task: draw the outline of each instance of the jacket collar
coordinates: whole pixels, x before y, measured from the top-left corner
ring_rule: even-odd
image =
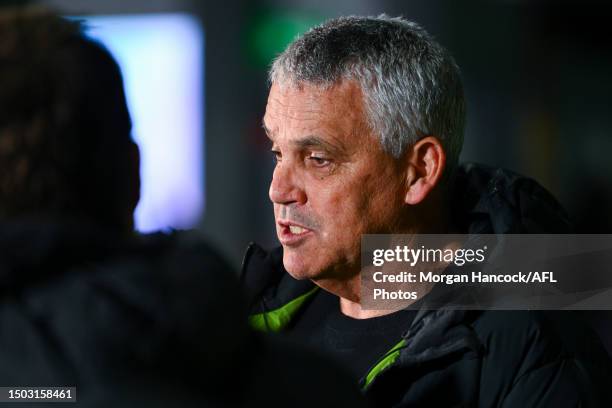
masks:
[[[309,280],[297,280],[287,273],[282,262],[282,246],[268,252],[255,243],[250,243],[244,257],[240,276],[241,284],[245,289],[250,315],[268,312],[279,309],[294,300],[312,291],[317,286]]]

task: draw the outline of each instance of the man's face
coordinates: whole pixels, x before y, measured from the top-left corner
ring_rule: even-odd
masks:
[[[377,139],[367,127],[360,87],[353,82],[345,81],[327,89],[306,85],[301,88],[272,86],[269,96],[264,119],[264,125],[277,161],[269,191],[270,198],[274,204],[277,235],[284,249],[284,266],[291,275],[298,279],[349,279],[359,272],[361,235],[367,233],[391,233],[397,225],[404,207],[405,172],[399,162],[383,151]]]

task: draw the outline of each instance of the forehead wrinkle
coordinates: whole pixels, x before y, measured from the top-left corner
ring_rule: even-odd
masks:
[[[268,136],[273,142],[277,141],[280,131],[285,136],[290,136],[287,140],[292,141],[292,145],[302,148],[319,146],[342,153],[351,154],[361,142],[363,133],[370,133],[368,127],[364,122],[360,89],[354,84],[345,82],[330,89],[321,89],[313,88],[306,90],[287,89],[279,88],[273,84],[268,100],[268,104],[264,118],[264,127],[268,132]],[[359,139],[360,143],[352,143]]]
[[[279,96],[275,96],[268,101],[268,105],[276,105],[274,110],[278,115],[288,119],[299,120],[316,120],[319,115],[325,111],[321,107],[317,108],[318,104],[318,99],[308,94],[306,98],[302,97],[296,99],[302,102],[296,103],[284,102],[283,99],[291,99],[289,98],[283,98]]]
[[[322,110],[311,110],[295,109],[291,110],[287,109],[282,111],[271,114],[271,116],[276,116],[280,120],[288,121],[307,122],[313,122],[321,120],[321,116]]]
[[[299,129],[302,131],[308,131],[314,128],[312,124],[317,125],[320,120],[322,110],[317,110],[313,109],[309,110],[303,110],[297,109],[295,114],[289,113],[287,112],[289,105],[282,105],[288,108],[281,110],[273,108],[271,109],[268,108],[262,120],[262,126],[268,138],[274,141],[279,131],[286,127]],[[266,118],[268,119],[268,123],[266,123]],[[303,115],[304,112],[308,115]]]
[[[358,133],[362,131],[353,126],[350,130],[343,129],[338,127],[320,123],[320,118],[314,118],[308,121],[302,120],[297,120],[302,124],[296,127],[289,125],[293,130],[286,134],[291,145],[297,149],[320,148],[324,149],[331,153],[342,155],[348,154],[358,146],[350,142],[359,139]],[[279,132],[284,133],[283,129],[291,119],[285,119],[283,123],[275,123],[274,129],[269,129],[264,121],[262,125],[269,139],[274,143],[276,143]],[[314,122],[316,126],[310,126],[305,122]]]

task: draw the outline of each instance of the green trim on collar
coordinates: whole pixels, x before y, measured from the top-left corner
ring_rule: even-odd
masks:
[[[249,323],[254,329],[265,332],[278,332],[284,329],[290,322],[297,312],[305,302],[315,294],[319,288],[316,286],[306,293],[292,300],[278,309],[253,315],[249,317]]]
[[[407,344],[406,340],[402,338],[402,340],[389,350],[383,357],[368,373],[365,379],[365,383],[362,388],[364,391],[368,388],[371,383],[379,374],[390,366],[396,361],[399,356],[401,351]]]

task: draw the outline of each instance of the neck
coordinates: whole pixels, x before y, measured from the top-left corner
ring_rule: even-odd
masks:
[[[355,274],[350,278],[339,281],[334,279],[327,279],[312,281],[317,285],[323,289],[339,297],[339,305],[341,312],[345,315],[355,319],[365,319],[377,317],[390,314],[403,309],[409,306],[419,299],[408,300],[400,307],[382,310],[376,309],[363,309],[361,305],[361,272]],[[406,234],[431,233],[446,234],[451,233],[453,230],[445,212],[444,216],[440,216],[437,220],[432,219],[429,223],[429,227],[425,230],[404,232]],[[414,283],[414,289],[418,289],[419,297],[421,298],[429,293],[433,287],[433,284],[421,283]],[[457,248],[461,245],[456,242],[447,242],[444,248]]]
[[[416,301],[408,301],[401,307],[393,309],[363,309],[361,305],[361,274],[359,273],[351,278],[340,282],[336,280],[330,279],[317,280],[312,282],[322,289],[339,297],[339,305],[341,312],[345,315],[355,319],[365,319],[377,317],[393,313],[408,306]],[[431,291],[431,287],[425,287],[418,291],[424,295]]]
[[[357,319],[366,319],[383,316],[384,315],[390,314],[402,309],[402,308],[393,309],[377,310],[363,309],[360,303],[349,300],[350,299],[340,298],[340,309],[343,314],[352,318]],[[410,304],[406,304],[406,308],[407,306]]]

